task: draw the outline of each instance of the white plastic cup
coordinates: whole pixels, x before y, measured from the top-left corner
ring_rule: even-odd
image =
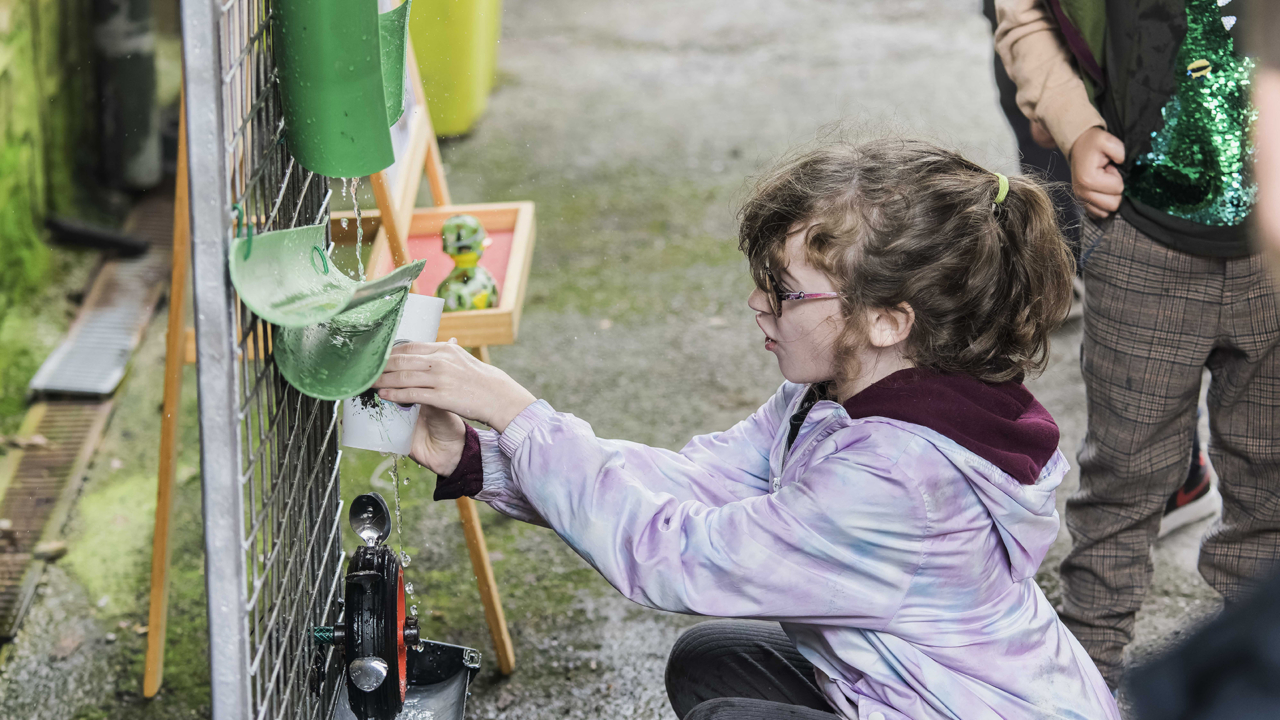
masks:
[[[349,447],[407,456],[411,450],[413,433],[419,413],[418,405],[403,406],[375,397],[375,404],[357,397],[344,400],[342,445]],[[440,298],[410,293],[407,297],[404,311],[396,332],[395,345],[407,342],[432,342],[436,340],[445,302]]]

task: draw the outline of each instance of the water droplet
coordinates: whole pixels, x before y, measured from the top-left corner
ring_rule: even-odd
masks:
[[[413,583],[409,582],[405,586],[405,591],[406,595],[414,595],[414,588]]]
[[[410,563],[410,557],[407,552],[401,551],[401,563],[403,567],[407,567]]]
[[[417,606],[415,605],[411,605],[409,613],[413,616],[417,616],[418,612],[417,611]]]
[[[341,221],[341,226],[344,230],[348,228],[348,218],[342,218]]]

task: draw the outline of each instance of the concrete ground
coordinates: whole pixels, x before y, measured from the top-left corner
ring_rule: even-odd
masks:
[[[995,171],[1016,170],[1014,143],[995,102],[989,31],[976,4],[944,0],[651,0],[506,0],[498,90],[473,134],[443,145],[454,201],[536,200],[538,240],[519,344],[493,349],[493,361],[557,407],[589,420],[599,434],[677,448],[695,434],[725,428],[750,413],[773,392],[781,378],[744,303],[751,284],[735,244],[734,209],[749,175],[787,148],[835,133],[860,138],[894,135],[923,137],[954,147]],[[661,679],[666,655],[679,632],[697,619],[646,610],[621,598],[549,531],[510,521],[484,509],[483,518],[518,657],[515,675],[498,677],[453,504],[430,502],[431,477],[404,469],[402,543],[413,559],[407,571],[428,636],[481,648],[488,660],[472,691],[470,718],[672,718]],[[182,485],[180,540],[196,556],[183,561],[187,589],[176,598],[177,658],[160,699],[148,705],[137,698],[141,640],[131,622],[144,622],[148,542],[146,476],[154,467],[155,389],[141,378],[158,367],[164,332],[158,324],[149,335],[72,529],[73,555],[53,573],[0,680],[0,717],[80,718],[199,717],[209,714],[199,570],[198,482]],[[1219,600],[1195,572],[1195,552],[1207,522],[1184,529],[1156,547],[1156,580],[1138,626],[1137,656],[1161,645],[1216,609]],[[1031,386],[1063,427],[1062,449],[1073,459],[1083,431],[1084,403],[1078,368],[1079,325],[1056,335],[1051,368]],[[344,495],[394,488],[381,458],[352,452],[343,460]],[[1052,599],[1059,595],[1056,566],[1070,544],[1064,529],[1039,578]],[[119,550],[89,552],[110,531],[122,538]],[[63,675],[84,679],[64,702],[44,702],[70,685]],[[1058,495],[1060,504],[1077,484],[1074,472]]]

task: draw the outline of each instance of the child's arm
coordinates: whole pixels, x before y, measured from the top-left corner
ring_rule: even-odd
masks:
[[[1044,0],[996,0],[998,26],[995,38],[997,50],[1008,74],[1017,86],[1018,106],[1033,124],[1040,123],[1047,129],[1071,165],[1073,190],[1092,217],[1105,218],[1120,207],[1124,186],[1116,166],[1125,160],[1125,147],[1121,140],[1107,132],[1105,121],[1090,100],[1088,92],[1073,63],[1072,57]]]
[[[423,403],[419,418],[420,428],[415,440],[414,459],[445,477],[437,500],[469,495],[493,504],[518,501],[508,490],[506,457],[497,451],[497,433],[473,432],[465,457],[462,421],[432,406],[429,401],[441,402],[443,389],[436,392],[435,385],[468,388],[451,394],[463,415],[485,422],[500,431],[506,428],[511,416],[528,406],[534,398],[498,369],[483,364],[452,344],[427,344],[397,346],[377,387],[384,388],[383,397],[393,401]],[[756,413],[726,431],[693,438],[679,453],[618,441],[601,441],[624,447],[644,448],[643,455],[661,458],[663,467],[644,471],[650,489],[716,506],[768,492],[770,487],[768,450],[784,422],[788,405],[804,387],[785,383]],[[452,477],[459,462],[467,464],[461,479]],[[478,494],[483,469],[485,494]],[[504,500],[495,501],[497,489],[502,487]]]
[[[743,499],[713,482],[698,482],[712,476],[685,456],[632,443],[598,439],[583,420],[553,411],[544,401],[526,403],[529,395],[501,371],[477,363],[461,350],[444,344],[403,345],[378,384],[383,398],[396,402],[414,402],[481,421],[500,431],[481,442],[482,490],[476,495],[505,511],[545,521],[618,589],[636,602],[671,611],[727,616],[785,619],[842,618],[872,629],[884,627],[896,611],[924,557],[927,522],[923,496],[895,466],[901,450],[876,452],[879,442],[863,424],[822,441],[825,460],[808,469],[804,478],[773,493],[751,494]],[[435,469],[460,474],[466,454],[442,454]],[[777,410],[766,410],[758,429],[777,421]],[[747,468],[768,467],[767,458],[746,458]],[[713,447],[697,447],[695,453],[719,454]],[[682,491],[695,487],[698,498]]]
[[[837,619],[871,629],[884,629],[895,614],[925,556],[927,519],[924,499],[889,454],[876,453],[877,442],[865,425],[845,430],[823,442],[829,458],[808,469],[804,477],[774,493],[755,496],[716,507],[650,489],[650,474],[667,471],[671,459],[646,447],[599,440],[587,424],[539,402],[522,413],[502,437],[502,449],[511,459],[511,479],[527,501],[554,530],[624,595],[641,604],[670,611],[728,617],[748,617],[800,621],[818,618]]]
[[[1063,153],[1069,157],[1075,141],[1087,130],[1094,127],[1106,128],[1106,123],[1091,102],[1086,87],[1075,69],[1070,52],[1064,44],[1055,21],[1043,0],[996,0],[996,13],[998,24],[995,37],[996,49],[1009,76],[1018,88],[1016,98],[1019,107],[1029,120],[1042,123]]]

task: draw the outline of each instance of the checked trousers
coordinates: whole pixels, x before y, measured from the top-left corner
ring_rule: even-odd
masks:
[[[1074,545],[1060,568],[1065,590],[1063,619],[1114,688],[1119,685],[1123,655],[1153,572],[1151,552],[1166,501],[1185,481],[1188,471],[1187,440],[1192,434],[1203,368],[1212,374],[1207,401],[1210,429],[1209,455],[1220,479],[1224,516],[1203,541],[1198,562],[1201,575],[1230,602],[1239,599],[1280,556],[1280,327],[1275,286],[1258,256],[1235,258],[1199,257],[1173,250],[1149,238],[1117,215],[1103,222],[1084,222],[1081,259],[1086,292],[1081,366],[1087,393],[1088,429],[1078,457],[1082,487],[1067,502],[1066,520]]]

